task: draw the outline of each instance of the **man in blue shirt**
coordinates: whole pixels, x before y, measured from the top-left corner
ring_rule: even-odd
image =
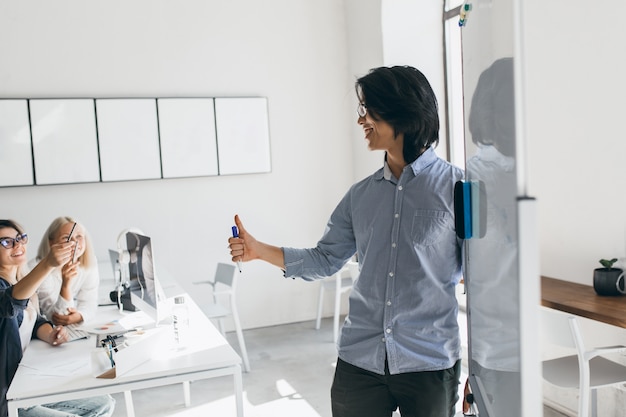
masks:
[[[240,237],[229,239],[232,261],[264,260],[283,269],[286,277],[300,277],[306,280],[320,279],[334,274],[356,253],[361,271],[351,293],[349,311],[338,342],[339,358],[331,392],[333,417],[389,417],[398,407],[403,417],[441,417],[454,415],[460,372],[460,340],[457,318],[458,307],[454,290],[461,277],[461,243],[455,234],[453,205],[454,183],[463,178],[462,170],[437,157],[432,147],[438,143],[439,123],[436,98],[425,76],[415,68],[404,66],[375,68],[356,82],[358,123],[362,127],[370,150],[385,150],[384,166],[375,173],[352,186],[332,213],[323,236],[315,248],[301,249],[274,246],[258,241],[246,231],[239,217],[235,215]]]

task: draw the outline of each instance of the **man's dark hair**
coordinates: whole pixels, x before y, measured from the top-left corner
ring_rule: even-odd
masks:
[[[391,67],[381,67],[370,70],[368,74],[358,79],[355,85],[359,99],[365,104],[369,115],[376,120],[383,120],[391,125],[396,136],[400,133],[404,133],[403,155],[405,162],[411,163],[427,148],[439,142],[439,122],[437,101],[434,93],[426,77],[418,69],[408,66],[395,66]]]

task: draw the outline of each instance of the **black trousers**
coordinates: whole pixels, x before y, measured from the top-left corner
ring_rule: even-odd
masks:
[[[385,370],[385,375],[378,375],[347,363],[338,358],[337,365],[331,391],[332,409],[333,417],[390,417],[397,408],[403,417],[452,417],[455,413],[455,407],[458,400],[458,387],[460,376],[460,360],[452,367],[447,370],[406,373],[394,375],[390,375],[386,363]]]

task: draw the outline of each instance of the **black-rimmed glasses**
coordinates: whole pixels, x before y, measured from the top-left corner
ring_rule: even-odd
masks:
[[[4,237],[0,238],[0,245],[6,249],[10,249],[14,247],[16,243],[26,244],[28,241],[28,237],[26,233],[22,233],[24,234],[17,234],[15,238]]]
[[[359,117],[365,117],[367,114],[367,108],[365,104],[363,103],[359,103],[357,107],[357,113]]]

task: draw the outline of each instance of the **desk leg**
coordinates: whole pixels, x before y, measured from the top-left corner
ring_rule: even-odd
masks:
[[[8,416],[11,417],[18,417],[18,407],[13,406],[10,402],[8,405]]]
[[[235,396],[237,412],[237,417],[243,417],[243,393],[242,374],[242,370],[240,365],[236,365],[236,369],[233,375],[234,379],[234,384]]]
[[[127,417],[135,417],[134,408],[132,397],[132,392],[130,391],[124,391],[124,396],[126,405],[127,413]]]

